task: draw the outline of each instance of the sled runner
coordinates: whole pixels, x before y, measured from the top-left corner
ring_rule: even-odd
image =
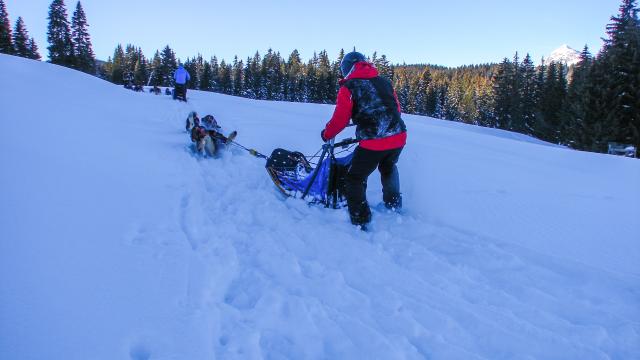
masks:
[[[275,149],[267,160],[266,167],[267,171],[277,188],[286,196],[305,199],[313,203],[322,203],[325,207],[338,208],[343,207],[345,200],[345,177],[353,155],[352,153],[344,157],[336,157],[338,154],[349,151],[350,146],[354,144],[359,140],[349,138],[336,143],[331,141],[324,144],[321,150],[321,154],[315,168],[307,158],[300,152],[281,149]],[[338,152],[334,151],[338,148],[346,149]]]

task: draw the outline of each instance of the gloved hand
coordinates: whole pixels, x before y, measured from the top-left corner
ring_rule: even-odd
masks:
[[[323,142],[327,142],[325,141],[329,140],[325,138],[324,133],[325,132],[324,128],[321,132],[321,140],[322,138]]]

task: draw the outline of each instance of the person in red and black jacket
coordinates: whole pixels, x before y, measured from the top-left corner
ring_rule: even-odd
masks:
[[[344,77],[341,81],[334,114],[320,134],[324,142],[332,139],[346,127],[351,119],[356,126],[356,136],[359,140],[359,145],[355,150],[346,178],[346,195],[351,221],[354,225],[366,226],[371,220],[371,212],[366,199],[367,178],[377,167],[380,171],[383,190],[383,200],[387,208],[397,210],[402,207],[402,198],[400,192],[399,175],[396,164],[407,139],[406,127],[401,117],[401,108],[395,92],[390,82],[379,76],[375,67],[361,53],[351,52],[344,56],[340,68]]]

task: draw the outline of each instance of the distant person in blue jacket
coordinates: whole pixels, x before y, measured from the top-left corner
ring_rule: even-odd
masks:
[[[190,75],[188,71],[184,68],[182,64],[179,64],[178,69],[175,71],[174,76],[175,86],[173,95],[174,99],[179,99],[186,102],[186,96],[187,88],[186,84],[190,79]]]

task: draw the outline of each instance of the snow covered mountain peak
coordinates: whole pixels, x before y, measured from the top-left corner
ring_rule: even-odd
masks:
[[[554,62],[560,62],[564,63],[568,65],[574,65],[580,61],[580,52],[576,50],[565,44],[552,52],[550,56],[546,59],[547,63]]]

